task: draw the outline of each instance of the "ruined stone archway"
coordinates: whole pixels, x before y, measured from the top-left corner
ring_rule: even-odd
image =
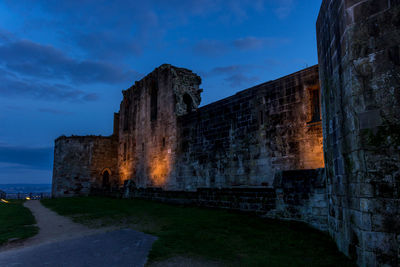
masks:
[[[105,189],[110,187],[110,183],[111,171],[109,168],[105,168],[102,172],[102,177],[101,182],[102,188],[104,188]]]

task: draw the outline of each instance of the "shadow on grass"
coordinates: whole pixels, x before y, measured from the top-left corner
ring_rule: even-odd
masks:
[[[0,245],[5,243],[11,239],[22,239],[27,238],[33,236],[38,233],[38,227],[32,225],[36,223],[36,222],[34,217],[28,208],[23,206],[23,201],[19,200],[10,200],[9,203],[0,202]]]
[[[221,261],[229,265],[254,266],[355,266],[345,256],[338,251],[335,244],[328,235],[311,228],[302,223],[281,221],[234,213],[223,210],[212,210],[193,207],[183,207],[136,199],[132,200],[94,197],[84,198],[65,198],[46,200],[41,200],[44,205],[62,215],[73,217],[74,221],[91,226],[102,226],[119,224],[131,226],[140,231],[155,235],[159,238],[154,244],[149,256],[149,262],[160,261],[178,255],[192,256]]]

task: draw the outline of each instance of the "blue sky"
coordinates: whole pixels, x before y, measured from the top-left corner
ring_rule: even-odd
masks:
[[[104,0],[2,0],[0,4],[0,183],[51,183],[52,159],[54,139],[61,135],[111,134],[113,113],[118,111],[122,97],[121,90],[125,89],[163,63],[191,69],[202,77],[202,105],[210,103],[257,84],[278,78],[317,63],[315,24],[322,0],[148,0],[144,1]]]

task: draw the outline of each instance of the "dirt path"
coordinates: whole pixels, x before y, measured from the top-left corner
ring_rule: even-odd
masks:
[[[93,234],[119,229],[114,227],[113,228],[91,229],[83,225],[75,223],[69,218],[61,216],[42,205],[38,199],[24,202],[25,207],[29,208],[35,217],[39,230],[38,234],[25,240],[11,242],[1,247],[0,248],[0,252],[11,249],[30,246],[38,244],[60,241]]]
[[[11,242],[7,245],[0,248],[0,266],[4,267],[27,266],[37,267],[48,266],[56,266],[65,267],[72,266],[81,267],[94,266],[98,267],[119,266],[133,266],[143,267],[147,260],[148,254],[153,244],[157,238],[153,236],[130,229],[122,229],[114,227],[110,228],[92,229],[74,222],[68,218],[59,215],[41,205],[40,201],[28,201],[23,205],[31,210],[37,221],[37,225],[40,229],[38,234],[31,238],[17,242]]]

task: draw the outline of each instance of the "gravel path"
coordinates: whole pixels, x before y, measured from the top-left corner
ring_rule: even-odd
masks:
[[[129,229],[106,228],[98,229],[91,229],[85,226],[75,223],[68,218],[59,215],[41,205],[40,201],[34,200],[25,202],[25,206],[31,210],[37,221],[37,225],[40,229],[38,235],[23,241],[17,242],[12,242],[7,245],[0,248],[0,266],[30,266],[34,267],[39,266],[143,266],[146,262],[147,256],[156,237],[145,234]]]
[[[37,225],[40,229],[38,234],[25,240],[12,242],[4,246],[0,247],[0,252],[14,248],[31,246],[37,244],[59,241],[81,236],[99,233],[116,229],[115,228],[91,229],[83,225],[75,223],[69,218],[61,216],[45,207],[41,204],[39,200],[31,200],[24,203],[25,207],[29,208],[37,221]]]

